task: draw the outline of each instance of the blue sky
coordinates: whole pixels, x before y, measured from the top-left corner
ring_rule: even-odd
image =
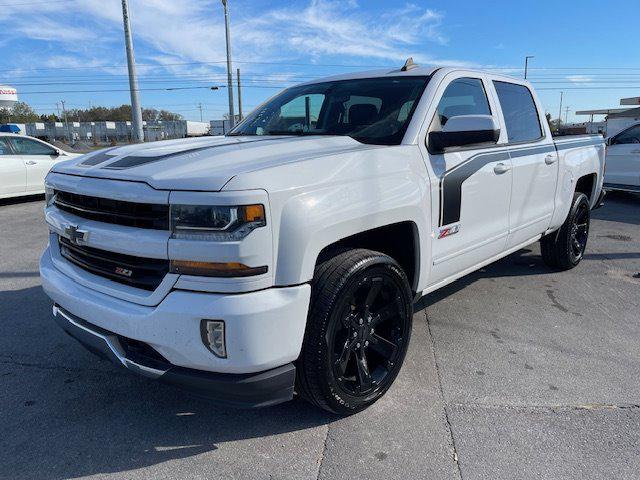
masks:
[[[640,96],[639,38],[637,31],[639,5],[637,0],[603,1],[459,1],[297,0],[230,0],[234,67],[240,67],[244,81],[243,100],[246,112],[282,88],[299,81],[347,71],[361,70],[379,66],[400,66],[409,55],[419,64],[466,65],[500,70],[521,77],[525,55],[532,55],[530,75],[544,105],[555,117],[558,113],[560,89],[564,91],[564,105],[570,107],[569,121],[577,109],[618,107],[621,97]],[[64,99],[70,108],[129,103],[125,63],[120,0],[0,0],[0,83],[17,86],[21,98],[40,112],[56,111],[56,102]],[[130,5],[143,106],[169,109],[195,121],[200,119],[198,104],[202,103],[205,120],[221,117],[227,110],[227,90],[212,91],[203,87],[226,84],[223,11],[219,0],[130,0]],[[190,88],[183,90],[156,90],[173,87]]]

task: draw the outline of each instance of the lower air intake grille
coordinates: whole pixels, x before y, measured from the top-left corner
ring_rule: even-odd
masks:
[[[155,290],[160,284],[169,270],[169,261],[165,260],[136,257],[73,244],[67,238],[59,237],[61,255],[70,262],[89,272],[123,284],[150,291]]]

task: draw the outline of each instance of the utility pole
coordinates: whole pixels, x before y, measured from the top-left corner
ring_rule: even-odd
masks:
[[[199,103],[198,106],[198,108],[200,112],[200,121],[203,122],[203,116],[202,103]]]
[[[558,119],[557,130],[559,133],[561,123],[562,109],[563,96],[563,92],[561,90],[560,95],[560,106]]]
[[[524,75],[524,79],[527,79],[528,67],[528,60],[531,58],[536,58],[533,56],[525,56],[525,66]]]
[[[231,128],[233,128],[235,124],[234,104],[233,95],[233,86],[231,54],[231,45],[230,30],[228,6],[228,0],[221,0],[224,8],[226,41],[227,63],[227,69],[228,85],[227,85],[229,105],[229,119]]]
[[[238,67],[237,72],[237,79],[238,101],[238,117],[239,121],[242,121],[243,117],[242,108],[241,85],[240,80],[240,70]]]
[[[67,133],[67,137],[70,146],[72,143],[72,139],[71,132],[68,121],[67,114],[65,107],[65,103],[67,103],[63,100],[61,100],[62,110],[64,118],[65,125]]]
[[[138,86],[133,46],[129,13],[128,0],[122,0],[123,19],[127,60],[129,79],[131,101],[132,119],[132,140],[135,142],[144,142],[144,136],[142,115],[138,92]]]
[[[565,124],[568,124],[568,114],[570,107],[568,106],[566,107],[565,108]]]

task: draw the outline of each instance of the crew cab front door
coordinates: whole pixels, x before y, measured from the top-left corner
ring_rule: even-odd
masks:
[[[605,183],[609,185],[630,186],[640,187],[640,125],[635,125],[612,137],[607,147],[606,160],[606,164]]]
[[[44,180],[47,174],[55,162],[58,158],[58,151],[46,143],[38,141],[33,139],[15,136],[11,139],[15,151],[23,160],[26,171],[26,192],[31,192],[38,193],[44,191]]]
[[[432,215],[433,221],[432,262],[428,288],[437,288],[438,283],[446,283],[449,278],[467,270],[473,269],[480,263],[498,255],[504,250],[509,227],[509,211],[512,183],[511,159],[506,149],[500,147],[502,133],[496,145],[483,144],[444,150],[441,154],[427,151],[428,162],[433,173],[431,185],[432,193]],[[480,75],[469,77],[450,74],[440,85],[436,94],[437,106],[429,125],[427,135],[434,131],[440,131],[451,117],[463,115],[491,115],[499,127],[500,121],[494,101],[487,93],[487,79]]]
[[[25,192],[26,178],[26,169],[23,161],[19,156],[15,155],[11,147],[8,137],[4,136],[0,136],[0,198],[23,194]]]

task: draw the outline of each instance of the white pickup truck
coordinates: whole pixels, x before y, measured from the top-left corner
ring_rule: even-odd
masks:
[[[588,239],[590,210],[600,204],[604,163],[604,145],[601,136],[576,136],[554,141],[530,84],[514,78],[458,68],[420,68],[408,62],[403,68],[331,77],[288,88],[257,108],[227,136],[162,142],[111,148],[56,165],[47,178],[46,218],[51,238],[39,264],[44,289],[54,302],[53,312],[59,325],[88,348],[133,371],[236,406],[266,406],[291,399],[295,392],[319,407],[344,415],[356,412],[375,402],[387,391],[401,368],[410,338],[414,300],[540,239],[544,261],[554,269],[569,269],[580,263]]]

